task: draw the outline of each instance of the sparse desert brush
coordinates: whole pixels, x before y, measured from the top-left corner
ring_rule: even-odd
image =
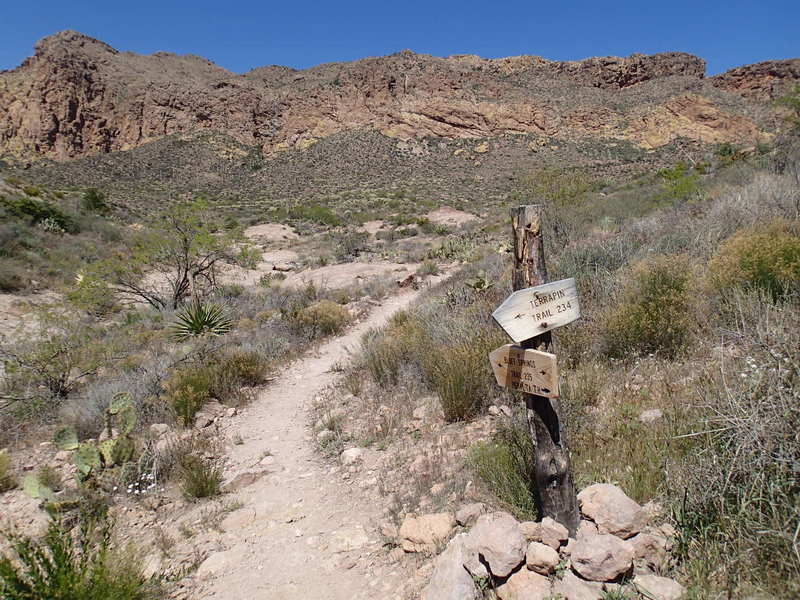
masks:
[[[800,456],[800,314],[796,305],[764,303],[755,293],[751,301],[739,301],[736,337],[740,341],[738,356],[720,362],[707,372],[697,385],[692,403],[696,408],[698,420],[694,428],[693,447],[675,466],[671,474],[677,525],[682,533],[678,550],[687,579],[699,590],[721,590],[731,597],[742,597],[745,591],[759,590],[765,598],[800,598],[800,558],[797,553],[798,508],[800,500],[797,475]]]
[[[766,224],[740,230],[725,241],[711,261],[710,267],[717,285],[723,293],[737,286],[752,289],[764,291],[775,299],[800,288],[800,222],[779,219]]]
[[[293,320],[296,327],[307,335],[311,339],[340,332],[350,320],[350,314],[346,308],[330,300],[322,299],[298,311]]]
[[[6,534],[11,553],[0,557],[0,593],[4,600],[46,599],[51,600],[89,600],[111,598],[118,600],[155,600],[163,596],[160,587],[155,580],[143,577],[141,564],[132,548],[123,549],[115,548],[112,538],[112,525],[107,521],[82,519],[76,536],[64,522],[52,521],[43,537],[38,539],[20,534]]]
[[[531,467],[534,463],[534,448],[523,416],[518,414],[512,421],[501,428],[490,441],[477,444],[470,450],[469,463],[493,495],[511,510],[516,517],[523,520],[535,520],[537,513],[532,492],[534,488],[534,475]]]
[[[676,356],[689,341],[695,323],[690,282],[692,267],[688,260],[679,256],[660,256],[641,261],[632,267],[618,302],[610,312],[605,322],[603,334],[606,352],[612,357],[623,357],[633,355],[657,354],[665,356]]]
[[[212,381],[211,372],[207,365],[200,364],[190,366],[176,371],[166,381],[163,386],[164,390],[163,399],[171,408],[176,418],[185,428],[193,424],[195,415],[211,397]]]
[[[195,455],[184,455],[178,465],[181,490],[188,499],[199,499],[213,497],[220,494],[223,480],[223,470],[218,461]]]
[[[0,451],[0,494],[15,488],[17,485],[17,480],[12,470],[10,457],[6,450]]]
[[[362,354],[365,365],[372,379],[380,386],[385,388],[397,384],[402,367],[407,363],[415,360],[429,343],[419,320],[405,311],[400,311],[393,316],[386,327],[380,330],[370,330],[362,337]]]

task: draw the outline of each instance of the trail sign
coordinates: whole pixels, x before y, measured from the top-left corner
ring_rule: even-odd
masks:
[[[489,358],[498,385],[511,389],[550,398],[555,398],[559,396],[558,373],[556,355],[511,344],[507,344],[489,353]]]
[[[518,343],[574,321],[580,317],[580,310],[576,284],[573,277],[515,291],[491,314],[494,319],[514,341]]]

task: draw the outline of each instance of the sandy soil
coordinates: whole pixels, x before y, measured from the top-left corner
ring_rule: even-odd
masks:
[[[308,414],[315,396],[338,377],[330,368],[357,346],[361,335],[368,329],[382,325],[395,312],[407,306],[416,296],[416,291],[389,298],[365,320],[345,334],[326,343],[318,352],[290,365],[274,384],[263,390],[255,402],[230,421],[228,432],[240,435],[244,441],[232,449],[227,474],[232,479],[245,473],[268,470],[269,474],[238,493],[243,507],[229,514],[222,525],[226,532],[225,549],[208,557],[197,571],[202,582],[196,596],[201,599],[249,600],[259,598],[274,600],[380,600],[398,597],[395,592],[408,576],[399,568],[388,564],[377,527],[381,517],[381,502],[374,488],[365,490],[345,480],[325,463],[316,452],[307,424]]]
[[[460,226],[468,222],[478,220],[478,217],[467,212],[458,210],[448,206],[444,206],[431,212],[426,215],[431,223],[453,227]]]

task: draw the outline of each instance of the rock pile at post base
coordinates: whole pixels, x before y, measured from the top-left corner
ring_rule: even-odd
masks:
[[[536,522],[519,522],[510,514],[502,512],[484,512],[478,504],[462,508],[456,518],[440,515],[409,517],[410,521],[400,528],[400,544],[407,551],[428,551],[443,546],[443,527],[430,527],[430,540],[420,539],[419,523],[447,523],[452,535],[457,525],[472,526],[471,530],[453,536],[435,561],[432,575],[422,595],[422,600],[477,600],[483,596],[479,588],[494,589],[498,600],[542,600],[553,598],[568,600],[601,600],[607,594],[624,588],[628,598],[645,598],[649,600],[677,600],[684,597],[685,589],[674,580],[658,575],[669,566],[669,555],[675,533],[671,526],[651,524],[648,512],[614,485],[596,484],[585,488],[578,496],[582,519],[575,538],[569,538],[565,527],[549,518]],[[404,532],[414,532],[413,539],[404,540]],[[467,512],[471,518],[463,518]]]

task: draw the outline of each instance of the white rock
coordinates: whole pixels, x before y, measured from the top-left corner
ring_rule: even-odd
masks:
[[[364,450],[360,448],[350,448],[341,452],[340,459],[341,463],[346,466],[349,465],[353,465],[359,462],[363,461]]]
[[[486,513],[489,509],[489,508],[486,504],[478,502],[479,503],[472,503],[461,506],[455,514],[456,521],[459,525],[467,527],[473,524],[481,515]]]
[[[677,582],[668,578],[650,574],[643,574],[635,576],[633,583],[635,587],[642,592],[648,594],[648,597],[654,600],[678,600],[684,597],[685,593],[685,589]]]
[[[554,572],[559,562],[559,556],[558,552],[549,546],[538,542],[531,542],[528,546],[526,554],[526,564],[528,569],[533,571],[542,575],[548,575]]]
[[[468,534],[459,534],[452,539],[443,553],[435,559],[434,569],[428,584],[422,594],[422,600],[477,600],[482,597],[474,584],[472,577],[463,565],[467,557],[463,546]]]
[[[564,574],[560,580],[556,580],[553,586],[553,594],[558,597],[564,600],[601,600],[603,597],[603,584],[596,582],[588,582],[576,576],[573,572],[568,570]]]
[[[500,600],[550,600],[552,592],[551,582],[547,577],[526,569],[522,569],[511,575],[503,584],[497,586],[497,595]]]
[[[585,536],[577,541],[571,553],[571,561],[573,569],[583,578],[592,581],[612,581],[622,574],[631,570],[633,561],[634,553],[632,544],[608,533],[595,536]]]
[[[662,568],[666,563],[668,558],[668,540],[664,537],[648,533],[641,533],[629,539],[634,549],[634,559],[642,561],[651,568],[658,570]]]
[[[594,484],[584,489],[577,496],[581,511],[586,517],[597,523],[599,534],[608,533],[626,539],[642,531],[647,523],[647,515],[641,506],[627,496],[619,487],[609,484]]]
[[[446,541],[455,525],[455,519],[451,513],[436,513],[418,516],[407,516],[401,525],[399,532],[399,536],[402,548],[407,552],[415,552],[434,553]]]
[[[480,577],[486,575],[486,569],[481,559],[488,565],[492,575],[499,577],[506,577],[524,561],[527,544],[517,521],[509,514],[501,512],[496,512],[480,516],[465,542],[465,547],[469,555],[469,560],[465,565],[472,574]]]
[[[545,517],[540,524],[540,530],[541,542],[556,550],[560,547],[561,543],[566,541],[569,536],[567,528],[550,517]]]
[[[323,429],[322,431],[318,432],[316,436],[317,440],[320,444],[324,444],[331,440],[336,439],[336,434],[334,431],[327,429]]]

